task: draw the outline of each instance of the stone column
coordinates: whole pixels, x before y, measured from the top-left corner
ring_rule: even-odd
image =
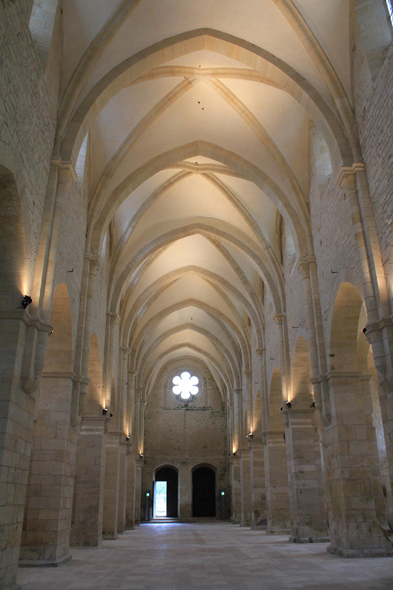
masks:
[[[136,464],[135,485],[135,521],[134,519],[135,526],[139,526],[141,519],[141,493],[142,477],[143,457],[142,459],[137,460]]]
[[[127,489],[127,473],[128,461],[127,452],[128,446],[124,434],[120,446],[120,459],[119,482],[119,497],[118,520],[118,533],[120,534],[124,533],[126,526],[126,511]]]
[[[82,546],[97,547],[101,546],[102,540],[103,512],[105,477],[105,464],[106,448],[105,425],[109,420],[103,416],[84,416],[82,420],[77,452],[74,494],[74,504],[71,535],[71,546]]]
[[[192,478],[192,473],[190,464],[187,460],[181,463],[179,471],[179,487],[180,491],[179,498],[179,510],[178,517],[183,521],[190,521],[192,517],[192,497],[193,493]]]
[[[108,432],[106,444],[105,475],[104,508],[103,519],[103,538],[108,539],[116,539],[118,535],[118,512],[119,490],[120,454],[120,438],[122,433],[114,432]]]
[[[251,459],[253,479],[252,494],[253,513],[252,526],[257,528],[266,527],[267,522],[266,505],[265,472],[264,446],[261,441],[256,440],[255,435],[251,442]]]
[[[135,492],[136,470],[136,462],[135,451],[130,451],[127,456],[128,465],[127,466],[127,476],[126,499],[126,529],[135,529]]]
[[[331,543],[327,551],[345,557],[360,557],[393,555],[393,544],[388,538],[390,532],[383,529],[386,518],[379,467],[379,462],[375,430],[372,420],[371,395],[362,394],[361,373],[332,371],[328,374],[332,403],[332,425],[324,430],[323,435],[329,522]]]
[[[24,392],[19,385],[19,372],[23,354],[23,345],[26,335],[27,327],[21,316],[28,316],[28,311],[14,311],[14,318],[8,317],[8,312],[2,311],[0,325],[0,452],[1,459],[0,466],[0,564],[0,587],[11,586],[15,583],[19,557],[26,492],[29,470],[29,461],[33,434],[35,401],[32,396]]]
[[[25,522],[20,557],[22,565],[59,565],[70,559],[69,549],[77,435],[70,423],[70,413],[73,383],[73,373],[43,373],[40,394],[38,398],[30,474],[25,514]]]
[[[241,520],[241,496],[240,473],[240,456],[232,456],[232,471],[231,475],[232,483],[232,492],[231,496],[232,502],[232,509],[231,520],[233,524],[240,524]]]
[[[264,448],[265,456],[266,492],[267,516],[267,534],[282,534],[290,532],[290,517],[286,449],[284,433],[280,431],[269,431],[265,433],[266,444]]]
[[[350,167],[342,167],[336,183],[343,189],[350,208],[353,235],[356,246],[362,278],[365,303],[368,319],[366,337],[372,346],[374,361],[380,387],[379,392],[390,478],[393,484],[393,419],[392,402],[393,380],[393,317],[391,311],[391,305],[380,247],[380,243],[371,201],[365,167],[363,163],[355,163]]]
[[[241,526],[251,526],[252,522],[252,483],[251,460],[251,453],[249,448],[244,446],[241,450],[240,472],[241,490]]]
[[[324,503],[324,490],[321,463],[321,455],[316,412],[314,408],[307,409],[291,409],[283,410],[285,425],[289,491],[291,519],[291,533],[290,540],[296,542],[325,542],[329,540],[326,528],[326,519]]]

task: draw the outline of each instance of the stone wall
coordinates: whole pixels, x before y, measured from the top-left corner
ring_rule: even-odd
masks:
[[[355,115],[358,128],[361,147],[367,174],[384,267],[391,296],[393,295],[393,243],[392,234],[393,212],[393,55],[393,46],[391,46],[376,79],[372,80],[364,48],[363,38],[355,18],[351,27],[352,38],[353,76],[354,101]]]
[[[229,507],[229,452],[227,446],[227,430],[225,405],[222,400],[212,377],[203,364],[193,361],[182,364],[178,362],[167,365],[158,378],[152,392],[145,418],[144,464],[142,482],[142,490],[151,489],[157,467],[167,465],[175,467],[179,472],[179,515],[181,520],[189,520],[192,516],[192,469],[199,464],[211,466],[216,470],[217,517],[219,517],[218,491],[222,488],[227,491],[227,501]],[[178,399],[172,392],[171,378],[176,373],[176,369],[194,371],[200,378],[200,390],[196,397],[187,402]],[[142,516],[144,516],[144,506],[142,506]]]
[[[59,86],[62,66],[62,35],[60,22],[54,30],[54,37],[47,67],[44,70],[28,28],[28,3],[22,0],[13,3],[5,2],[0,19],[0,66],[2,73],[2,90],[0,98],[0,144],[12,153],[16,165],[25,224],[26,255],[30,263],[30,275],[32,275],[37,252],[53,145],[56,130]]]

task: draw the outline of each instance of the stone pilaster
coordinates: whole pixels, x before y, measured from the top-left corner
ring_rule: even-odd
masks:
[[[284,437],[284,433],[280,431],[275,432],[265,432],[265,437],[266,443],[264,448],[265,452],[266,495],[267,513],[267,534],[281,534],[290,532],[290,516],[287,465],[286,458],[286,449]]]
[[[136,463],[135,452],[131,450],[127,456],[128,465],[127,466],[127,475],[126,498],[126,529],[135,529],[135,491],[136,469]]]
[[[81,428],[78,443],[75,478],[74,495],[74,504],[71,535],[71,546],[77,546],[100,547],[102,540],[103,512],[104,497],[106,445],[105,428],[108,419],[103,416],[91,417],[86,416],[82,418]]]
[[[141,495],[142,475],[143,459],[138,459],[136,463],[135,486],[135,518],[134,522],[135,526],[139,526],[141,519]]]
[[[118,535],[118,517],[119,495],[120,450],[120,439],[121,433],[115,432],[108,432],[106,444],[105,477],[104,507],[103,522],[103,538],[108,539],[116,539]]]
[[[126,512],[127,490],[127,475],[128,461],[127,452],[128,446],[125,440],[125,435],[124,435],[120,445],[120,459],[119,482],[119,497],[118,520],[118,533],[121,534],[125,532],[126,526]]]
[[[235,524],[240,524],[241,520],[241,496],[240,473],[240,456],[233,456],[232,461],[231,479],[232,481],[232,492],[231,496],[232,504],[232,508],[231,521]]]
[[[241,493],[241,526],[251,526],[252,522],[252,477],[250,449],[244,446],[241,450],[240,471]]]
[[[264,446],[261,441],[257,441],[254,436],[251,443],[250,442],[253,487],[252,488],[252,500],[253,508],[252,527],[266,527],[267,522],[266,505],[265,471]]]
[[[311,407],[309,410],[303,409],[298,410],[294,409],[284,410],[287,459],[291,522],[291,533],[290,540],[297,542],[327,542],[328,536],[326,522],[323,479],[322,474],[320,444],[315,410]]]

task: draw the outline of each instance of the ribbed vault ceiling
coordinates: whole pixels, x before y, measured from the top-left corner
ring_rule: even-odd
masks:
[[[65,33],[64,83],[58,146],[63,157],[75,159],[88,132],[89,175],[87,181],[90,195],[88,245],[94,255],[110,247],[110,281],[107,310],[121,315],[122,345],[131,349],[132,369],[137,371],[139,386],[150,390],[161,368],[170,360],[191,357],[203,360],[220,388],[240,386],[242,372],[249,369],[254,350],[263,346],[264,290],[272,295],[275,313],[285,307],[282,275],[280,221],[283,216],[299,257],[309,241],[308,216],[310,125],[315,124],[329,146],[332,157],[344,161],[349,151],[340,104],[350,104],[348,70],[348,4],[339,0],[198,0],[143,0],[134,2],[69,0],[64,7]],[[256,342],[250,343],[250,325],[255,326]]]

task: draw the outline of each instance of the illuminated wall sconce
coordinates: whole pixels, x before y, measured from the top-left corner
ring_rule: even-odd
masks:
[[[142,459],[144,457],[143,453],[140,453],[140,458]]]
[[[30,305],[33,301],[31,297],[25,294],[21,301],[21,305],[20,308],[25,309]]]
[[[317,407],[316,406],[315,401],[313,401],[310,407],[313,408]]]
[[[287,401],[286,404],[287,408],[290,409],[292,405],[291,402]]]
[[[130,439],[130,436],[127,435],[126,438],[127,443]]]
[[[108,410],[105,408],[103,408],[102,411],[102,415],[106,416],[105,415],[107,414]]]
[[[251,431],[247,436],[246,438],[248,438],[252,439],[253,438],[253,434]]]

